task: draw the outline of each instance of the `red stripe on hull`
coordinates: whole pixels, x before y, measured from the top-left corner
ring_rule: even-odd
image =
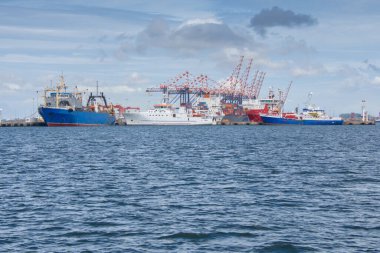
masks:
[[[70,123],[47,123],[48,126],[51,127],[67,126],[75,127],[76,126],[104,126],[101,124],[86,124]]]

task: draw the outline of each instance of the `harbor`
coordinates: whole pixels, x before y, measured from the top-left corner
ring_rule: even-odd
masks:
[[[14,119],[16,120],[11,120],[3,121],[0,123],[0,127],[47,127],[47,125],[43,120],[35,121],[31,122],[26,119]],[[241,126],[244,125],[249,126],[253,126],[264,125],[263,123],[251,122],[240,122],[242,121],[237,122],[226,120],[223,119],[215,124],[216,125],[230,126],[232,125],[237,126],[237,125]],[[360,120],[345,120],[342,125],[363,125],[367,126],[371,125],[380,124],[380,122],[375,120],[371,120],[364,122]],[[127,126],[127,124],[124,120],[120,119],[119,119],[115,122],[115,126]]]
[[[155,87],[146,88],[146,94],[156,93],[161,94],[161,99],[149,110],[141,110],[139,106],[124,106],[107,101],[104,93],[100,91],[98,83],[96,85],[96,90],[85,97],[85,92],[79,90],[77,84],[73,90],[69,90],[63,75],[60,76],[57,85],[45,88],[42,93],[43,102],[38,108],[38,114],[27,118],[1,121],[0,127],[47,126],[100,126],[165,125],[300,125],[376,125],[376,118],[369,117],[366,107],[366,101],[362,100],[361,114],[352,113],[346,118],[327,115],[324,110],[312,102],[313,93],[311,91],[307,96],[307,100],[302,108],[296,108],[292,111],[286,111],[284,107],[293,84],[291,80],[285,90],[278,89],[276,93],[270,85],[267,95],[261,96],[262,85],[267,74],[263,71],[253,69],[253,58],[247,58],[241,56],[237,64],[233,69],[231,74],[224,80],[217,82],[205,74],[195,75],[186,70]]]

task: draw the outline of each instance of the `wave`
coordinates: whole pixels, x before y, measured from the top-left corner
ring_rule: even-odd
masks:
[[[257,237],[257,235],[247,232],[222,232],[202,233],[181,232],[169,235],[160,237],[159,239],[182,239],[197,240],[212,239],[226,237]]]
[[[351,225],[344,225],[346,226],[342,226],[345,228],[357,230],[380,230],[380,226],[368,227],[363,226]]]
[[[258,250],[259,253],[292,253],[309,252],[313,252],[317,251],[316,249],[309,247],[302,246],[298,246],[290,242],[284,242],[278,241],[280,242],[274,242],[269,245],[265,246]]]
[[[252,224],[253,225],[249,225],[231,224],[227,224],[223,225],[217,227],[219,228],[232,229],[244,230],[261,231],[266,231],[273,230],[272,228],[260,225]]]
[[[125,231],[83,231],[70,231],[72,232],[68,232],[61,235],[63,237],[79,238],[94,237],[100,236],[111,237],[117,237],[123,235],[123,236],[128,235]]]
[[[112,222],[100,221],[93,221],[92,222],[88,222],[84,223],[92,227],[111,227],[124,225],[122,224]]]

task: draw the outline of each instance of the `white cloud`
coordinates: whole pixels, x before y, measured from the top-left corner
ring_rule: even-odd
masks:
[[[380,76],[375,76],[372,81],[372,84],[379,85],[380,85]]]
[[[17,76],[13,74],[5,73],[0,73],[0,94],[10,93],[14,93],[23,90],[28,89],[30,88],[30,84],[24,81],[24,80]]]
[[[234,64],[236,64],[237,58],[238,60],[240,56],[244,56],[247,60],[247,58],[253,58],[253,62],[254,66],[258,66],[260,68],[279,69],[283,68],[287,65],[285,61],[278,61],[272,60],[265,56],[265,54],[260,52],[260,50],[254,51],[248,48],[234,48],[228,47],[223,49],[223,53],[227,60]]]
[[[11,26],[7,26],[4,25],[0,26],[0,34],[9,36],[10,35],[16,35],[16,36],[21,34],[24,36],[35,36],[52,37],[65,38],[69,37],[78,38],[85,38],[89,36],[90,34],[94,34],[94,31],[88,31],[90,30],[85,31],[81,30],[75,31],[76,30],[59,29],[37,28],[33,27]]]
[[[108,86],[101,89],[107,94],[113,94],[126,93],[130,93],[141,92],[142,90],[141,88],[137,88],[131,87],[127,85],[118,85],[114,86]]]
[[[149,79],[146,78],[137,72],[132,72],[129,77],[129,82],[133,84],[144,84],[148,83]]]
[[[104,92],[104,93],[107,97],[110,95],[117,95],[121,94],[130,93],[141,92],[143,88],[137,87],[138,88],[129,86],[131,85],[124,84],[120,84],[122,85],[105,85],[99,86],[99,92]],[[96,93],[96,87],[92,85],[78,85],[78,90],[89,94],[91,91],[93,94]]]
[[[5,54],[7,55],[0,56],[0,62],[13,63],[21,63],[44,64],[99,64],[99,61],[94,60],[94,58],[86,57],[81,57],[59,56],[50,55],[46,56],[36,56],[24,54]],[[107,63],[103,59],[102,63]]]
[[[7,89],[11,91],[17,91],[21,89],[21,86],[19,84],[13,83],[4,83],[3,86]]]
[[[243,46],[248,42],[244,35],[238,33],[225,23],[213,18],[207,18],[205,19],[190,19],[176,26],[163,19],[156,19],[151,21],[145,29],[136,35],[134,40],[125,41],[119,48],[115,54],[117,58],[122,59],[127,55],[138,52],[143,53],[161,50],[161,53],[170,53],[177,56],[181,53],[181,57],[197,55],[204,51],[210,52],[214,52],[228,46]]]
[[[215,24],[219,25],[223,24],[223,22],[214,18],[208,18],[202,19],[196,18],[198,19],[191,19],[184,22],[180,25],[178,27],[176,30],[179,30],[185,27],[186,26],[202,25],[207,24]]]
[[[319,74],[322,71],[320,70],[322,69],[318,68],[311,67],[310,66],[305,68],[299,67],[297,67],[293,68],[292,73],[292,75],[297,77],[300,76],[310,76]]]

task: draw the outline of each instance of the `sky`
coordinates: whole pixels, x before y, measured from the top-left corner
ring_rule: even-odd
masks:
[[[281,1],[267,0],[219,0],[163,0],[159,1],[127,0],[90,1],[78,0],[0,0],[0,107],[4,118],[21,118],[30,116],[41,101],[41,91],[52,83],[57,83],[60,75],[64,74],[68,87],[95,91],[97,81],[109,100],[116,104],[141,107],[147,109],[160,100],[159,94],[146,94],[146,87],[156,87],[186,70],[195,75],[205,74],[215,80],[227,79],[242,55],[253,58],[253,68],[267,73],[260,96],[266,96],[269,87],[284,89],[293,81],[285,108],[291,110],[306,103],[309,92],[313,93],[312,102],[325,109],[329,114],[337,116],[341,113],[360,112],[362,100],[365,100],[369,113],[377,116],[380,111],[380,36],[378,32],[380,25],[380,1],[358,0],[353,1],[333,0],[328,1],[294,0]]]

